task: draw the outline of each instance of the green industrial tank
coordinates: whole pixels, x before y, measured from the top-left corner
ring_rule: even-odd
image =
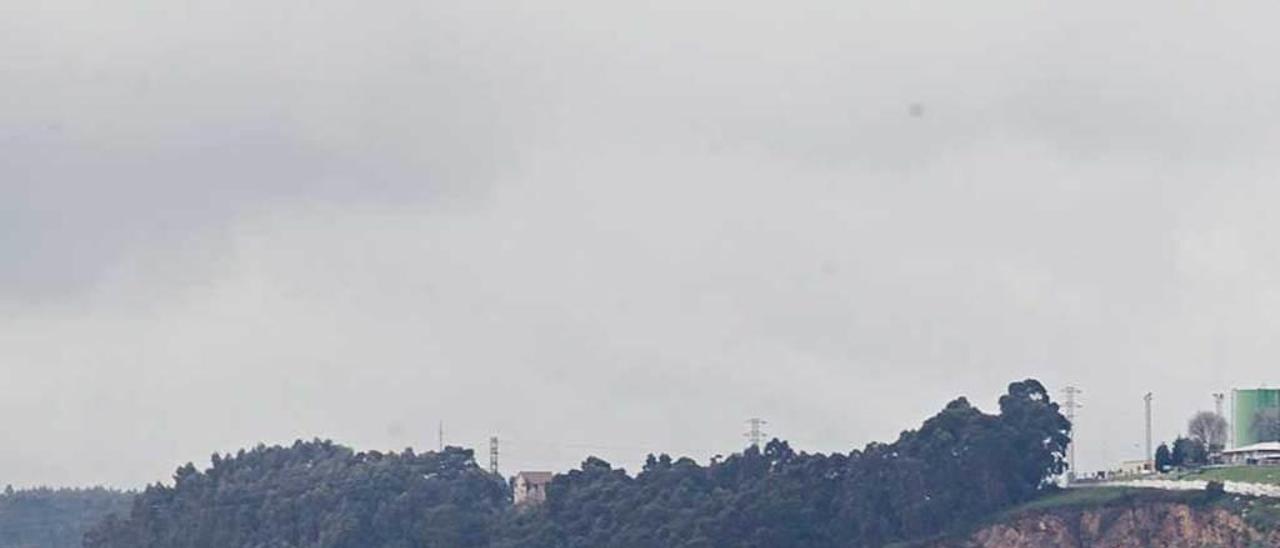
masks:
[[[1232,426],[1234,445],[1240,447],[1266,441],[1280,441],[1274,428],[1259,428],[1259,421],[1270,420],[1280,421],[1280,389],[1259,388],[1257,389],[1237,389],[1232,391],[1232,401],[1233,417]]]

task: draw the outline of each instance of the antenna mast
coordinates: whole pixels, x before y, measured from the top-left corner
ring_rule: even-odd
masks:
[[[1067,481],[1071,482],[1077,477],[1076,458],[1076,439],[1078,432],[1076,425],[1076,410],[1084,406],[1075,398],[1083,391],[1072,385],[1068,385],[1063,389],[1064,397],[1063,407],[1066,412],[1066,417],[1071,424],[1071,436],[1069,444],[1068,463],[1069,463]]]
[[[1146,452],[1144,458],[1151,464],[1154,471],[1154,459],[1152,445],[1152,408],[1151,404],[1153,397],[1153,393],[1149,392],[1142,396],[1145,404],[1145,432]]]

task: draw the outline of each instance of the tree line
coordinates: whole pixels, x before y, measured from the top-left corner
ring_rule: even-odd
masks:
[[[100,488],[78,489],[59,489],[41,488],[17,490],[8,485],[0,494],[0,548],[79,548],[86,531],[109,515],[129,512],[133,493]]]
[[[1170,443],[1162,443],[1156,448],[1153,459],[1156,470],[1162,472],[1180,468],[1192,468],[1210,464],[1210,456],[1225,449],[1228,433],[1228,425],[1224,417],[1214,412],[1200,410],[1189,419],[1186,436],[1179,436]]]
[[[1050,479],[1064,472],[1070,425],[1039,381],[1014,382],[999,400],[999,414],[985,414],[962,397],[891,443],[875,443],[848,453],[822,454],[797,451],[781,439],[703,464],[688,459],[652,454],[635,476],[598,458],[588,458],[579,468],[556,476],[548,487],[546,503],[523,510],[512,507],[507,483],[477,466],[470,450],[450,447],[441,452],[357,453],[328,441],[297,442],[290,447],[262,447],[213,459],[212,466],[202,471],[189,464],[177,469],[172,486],[156,484],[139,494],[128,514],[110,517],[85,536],[87,548],[216,547],[282,548],[287,547],[495,547],[499,548],[676,547],[797,547],[876,546],[944,533],[1052,489]]]

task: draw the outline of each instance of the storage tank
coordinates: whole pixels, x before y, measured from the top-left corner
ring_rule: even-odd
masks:
[[[1274,417],[1280,421],[1280,389],[1259,388],[1257,389],[1235,389],[1232,393],[1232,406],[1233,412],[1231,428],[1234,447],[1240,447],[1264,441],[1280,441],[1276,435],[1262,436],[1258,428],[1259,418]],[[1260,439],[1266,436],[1273,439]]]

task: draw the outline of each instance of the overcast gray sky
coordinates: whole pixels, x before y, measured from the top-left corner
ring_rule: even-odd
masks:
[[[366,449],[433,448],[439,419],[449,442],[483,449],[491,433],[503,438],[503,469],[565,469],[591,453],[633,468],[649,450],[705,457],[740,449],[747,417],[766,417],[769,431],[806,450],[841,451],[897,436],[962,393],[988,411],[1008,381],[1032,376],[1057,390],[1070,381],[1085,390],[1078,459],[1086,471],[1141,455],[1143,392],[1156,392],[1156,436],[1170,438],[1220,389],[1280,382],[1280,220],[1276,219],[1280,100],[1279,44],[1273,3],[1044,1],[492,1],[182,1],[0,0],[0,483],[140,486],[215,451],[321,436]]]

